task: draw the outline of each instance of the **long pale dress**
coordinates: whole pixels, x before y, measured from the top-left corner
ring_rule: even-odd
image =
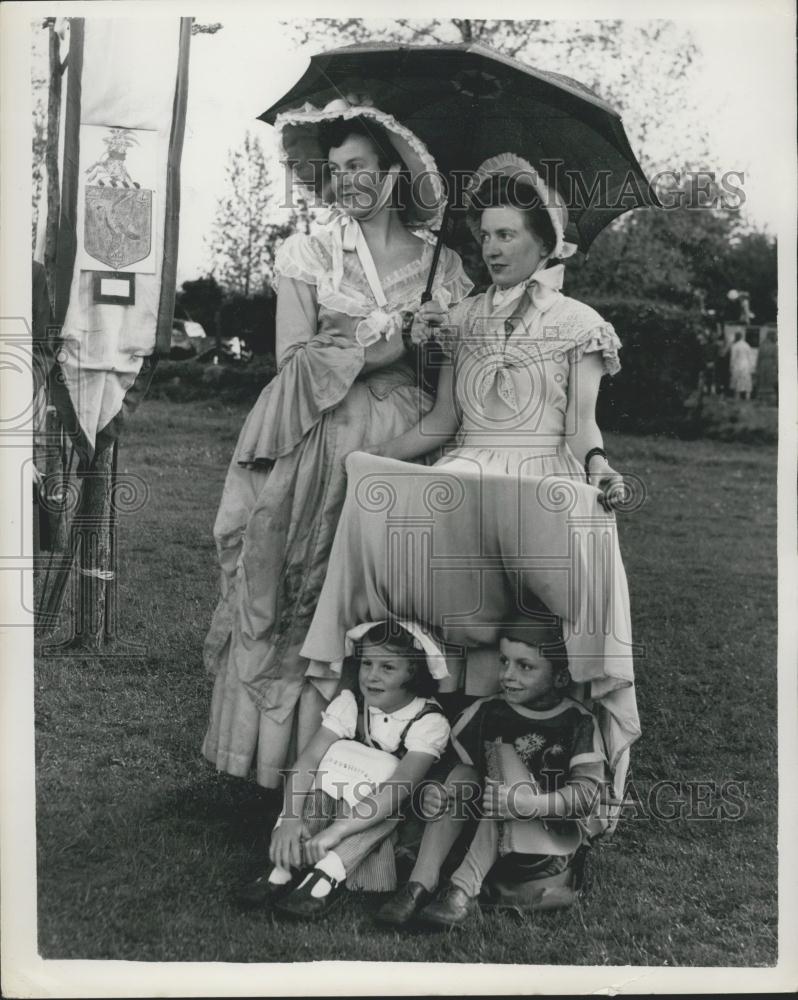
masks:
[[[333,696],[339,680],[325,664],[311,664],[299,654],[324,580],[329,553],[346,490],[344,459],[349,452],[384,441],[413,426],[432,405],[432,398],[418,387],[416,371],[408,358],[363,375],[364,350],[356,337],[386,324],[386,315],[397,320],[399,311],[418,309],[433,250],[425,241],[418,260],[388,275],[381,283],[387,302],[380,310],[356,252],[342,252],[331,226],[309,236],[298,234],[288,239],[278,255],[276,270],[279,277],[277,347],[278,375],[267,385],[246,420],[228,472],[214,530],[221,573],[221,594],[204,647],[205,666],[215,677],[209,724],[202,754],[220,770],[247,777],[254,763],[258,784],[274,788],[291,752],[317,729],[324,704]],[[457,303],[472,287],[456,254],[444,249],[436,277],[435,296],[444,303]]]
[[[543,271],[521,299],[497,306],[495,289],[464,301],[451,314],[451,326],[439,338],[454,362],[454,386],[461,421],[455,445],[433,468],[417,470],[405,463],[355,453],[348,460],[349,487],[330,562],[330,569],[304,649],[304,655],[335,660],[341,653],[344,631],[354,623],[393,614],[424,621],[450,643],[467,649],[466,691],[477,695],[495,693],[498,679],[497,637],[501,624],[527,608],[530,595],[563,619],[575,693],[596,703],[618,796],[622,792],[630,745],[640,733],[633,683],[633,652],[628,590],[617,538],[616,519],[598,504],[599,491],[585,482],[584,469],[569,447],[568,398],[575,391],[584,354],[599,352],[606,373],[617,372],[620,342],[611,326],[590,307],[561,294],[562,267]]]

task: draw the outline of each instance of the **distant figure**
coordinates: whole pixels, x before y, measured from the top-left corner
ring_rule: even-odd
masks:
[[[724,333],[720,332],[716,338],[714,345],[714,368],[715,390],[718,395],[724,396],[728,393],[729,383],[729,348]]]
[[[767,329],[763,334],[759,348],[756,370],[757,380],[757,398],[763,402],[774,406],[778,399],[778,349],[775,334]]]
[[[735,397],[748,400],[752,391],[752,378],[755,367],[755,356],[753,350],[744,338],[744,331],[737,331],[730,352],[730,388]]]
[[[727,293],[728,304],[726,308],[726,321],[731,322],[739,322],[749,325],[756,316],[750,308],[750,293],[746,291],[733,289]]]
[[[708,333],[703,332],[698,335],[698,342],[701,354],[701,372],[699,378],[699,389],[708,393],[714,393],[715,389],[715,345]]]

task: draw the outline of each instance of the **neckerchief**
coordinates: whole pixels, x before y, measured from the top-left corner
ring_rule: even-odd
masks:
[[[486,304],[489,314],[485,321],[485,336],[479,352],[483,362],[478,382],[475,388],[479,403],[484,408],[487,394],[494,382],[499,396],[506,405],[516,413],[519,409],[517,398],[510,370],[528,367],[530,360],[529,351],[524,349],[524,345],[510,340],[516,320],[522,324],[525,316],[532,309],[545,313],[560,297],[564,276],[563,264],[550,268],[542,267],[522,282],[507,289],[498,289],[493,285],[486,295]]]

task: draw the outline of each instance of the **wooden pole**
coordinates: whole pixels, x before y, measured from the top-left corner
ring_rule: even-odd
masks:
[[[77,480],[80,490],[77,500],[77,507],[68,529],[68,539],[62,550],[54,548],[44,585],[39,611],[39,621],[47,630],[56,627],[68,580],[73,571],[73,601],[69,635],[59,642],[45,647],[43,651],[46,655],[57,655],[77,649],[97,653],[113,638],[114,618],[109,608],[115,584],[114,546],[115,518],[114,500],[116,457],[116,444],[96,454],[91,469]],[[66,495],[67,500],[60,513],[65,523],[76,493],[70,488]]]
[[[106,645],[109,589],[115,585],[112,536],[115,447],[108,447],[95,455],[91,470],[84,478],[79,509],[73,524],[73,535],[76,547],[77,599],[74,611],[74,633],[71,646],[97,652]]]
[[[45,156],[45,162],[47,173],[47,217],[45,235],[45,257],[44,262],[50,299],[51,309],[55,309],[55,272],[60,212],[60,182],[58,156],[62,82],[63,69],[60,58],[60,40],[53,24],[49,26],[49,79],[47,136]]]

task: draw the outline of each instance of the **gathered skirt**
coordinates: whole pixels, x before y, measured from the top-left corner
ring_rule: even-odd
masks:
[[[273,461],[258,461],[253,451],[259,438],[259,421],[268,403],[268,386],[246,420],[229,469],[214,529],[221,574],[221,594],[203,650],[205,668],[215,676],[209,723],[201,751],[218,769],[237,776],[248,776],[254,765],[258,784],[276,788],[280,771],[317,729],[324,704],[334,695],[340,680],[324,663],[311,663],[299,654],[324,581],[330,550],[346,492],[345,455],[390,439],[413,426],[432,405],[432,399],[417,387],[409,367],[403,366],[355,381],[343,402],[323,416],[290,453]]]

